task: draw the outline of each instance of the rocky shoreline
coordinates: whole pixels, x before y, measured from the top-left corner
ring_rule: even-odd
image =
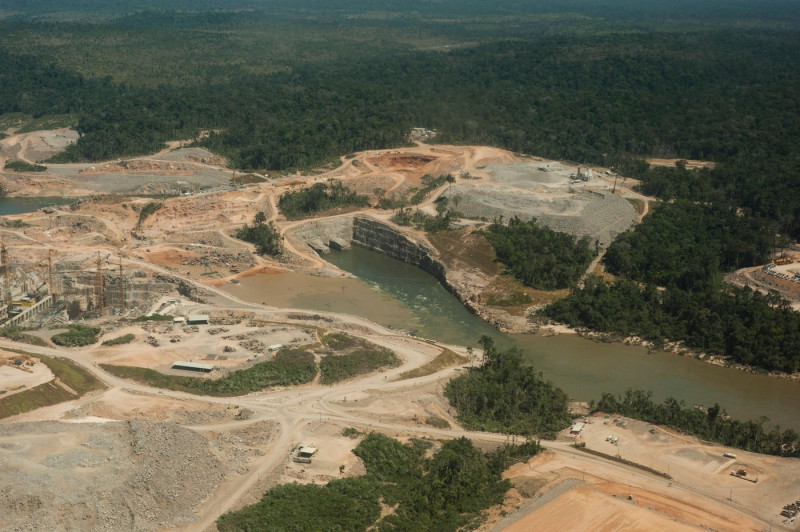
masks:
[[[703,363],[732,369],[758,375],[762,375],[791,381],[800,382],[800,372],[790,373],[775,371],[768,371],[755,366],[751,366],[735,362],[728,357],[695,350],[686,346],[681,342],[667,342],[661,346],[656,346],[653,342],[634,336],[620,338],[610,333],[603,333],[583,328],[572,328],[563,324],[557,324],[556,327],[569,329],[573,333],[596,342],[611,343],[619,343],[644,347],[651,351],[660,351],[675,354],[681,356],[690,356]]]

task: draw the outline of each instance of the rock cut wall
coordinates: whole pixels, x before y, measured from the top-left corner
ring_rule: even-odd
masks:
[[[354,217],[353,222],[352,241],[357,244],[409,264],[419,267],[439,280],[449,291],[453,292],[453,288],[448,284],[444,265],[435,258],[435,252],[422,244],[415,242],[387,224],[379,221],[363,217]]]

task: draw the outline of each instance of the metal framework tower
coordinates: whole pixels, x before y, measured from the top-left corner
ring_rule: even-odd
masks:
[[[119,260],[119,265],[120,287],[120,301],[121,313],[124,313],[125,309],[125,300],[124,295],[125,297],[124,286],[124,280],[123,269],[122,258],[120,255]]]
[[[102,315],[104,308],[103,280],[102,265],[102,260],[99,252],[98,251],[97,260],[97,300],[98,298],[97,304],[100,314]]]
[[[8,252],[6,247],[4,241],[0,240],[0,262],[2,262],[4,281],[4,285],[3,300],[6,305],[10,304],[11,298],[10,276],[9,267]]]
[[[53,255],[53,251],[51,248],[48,252],[48,263],[49,285],[49,294],[54,300],[55,298],[54,276],[53,273],[53,261],[52,257]]]

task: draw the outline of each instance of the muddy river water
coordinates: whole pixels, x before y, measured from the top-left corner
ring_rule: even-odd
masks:
[[[658,352],[648,354],[646,349],[627,345],[599,343],[568,334],[546,337],[538,335],[509,335],[500,333],[468,311],[430,275],[415,267],[355,246],[352,251],[332,252],[325,259],[357,278],[320,278],[292,273],[253,276],[223,287],[242,299],[266,304],[344,313],[361,316],[381,324],[412,331],[417,335],[443,342],[476,347],[481,334],[491,335],[500,348],[516,346],[523,350],[532,365],[577,400],[597,399],[602,392],[622,393],[628,388],[651,390],[658,401],[672,396],[690,405],[720,403],[732,416],[742,419],[756,419],[763,415],[784,428],[800,429],[800,383],[714,366],[675,354]]]

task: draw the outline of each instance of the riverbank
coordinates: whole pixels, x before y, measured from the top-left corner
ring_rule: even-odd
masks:
[[[730,357],[699,351],[686,346],[680,341],[667,342],[657,345],[655,342],[643,339],[637,336],[629,336],[621,339],[612,333],[604,333],[582,328],[573,328],[565,324],[555,324],[542,327],[566,332],[568,334],[576,334],[581,337],[601,343],[616,343],[644,347],[650,352],[655,350],[692,358],[706,364],[730,369],[755,375],[759,375],[796,382],[800,382],[800,372],[790,373],[769,370],[732,361]]]

